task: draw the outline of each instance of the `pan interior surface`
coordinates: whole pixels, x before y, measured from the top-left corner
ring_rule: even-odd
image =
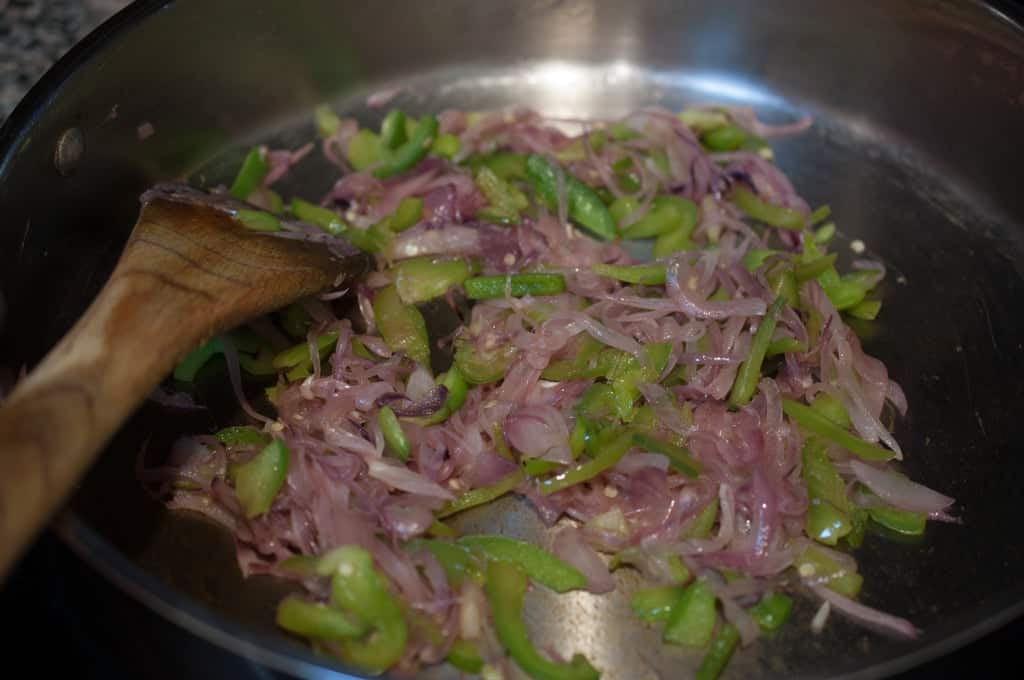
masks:
[[[1009,494],[1014,462],[1005,460],[984,490],[968,484],[964,469],[984,463],[986,442],[1006,429],[1015,385],[1000,399],[997,363],[976,360],[1016,350],[1010,301],[1020,295],[1019,244],[1001,235],[1000,217],[980,211],[973,195],[953,177],[936,175],[907,148],[879,131],[839,116],[814,111],[817,121],[810,132],[775,144],[777,161],[812,204],[829,202],[840,228],[839,251],[848,259],[853,238],[866,243],[865,257],[878,257],[889,267],[882,320],[862,326],[868,351],[882,358],[907,392],[911,411],[895,430],[909,453],[905,468],[912,477],[958,497],[964,524],[931,524],[924,541],[898,542],[871,534],[857,555],[866,579],[862,601],[909,618],[926,631],[921,640],[911,644],[892,641],[834,617],[821,635],[812,635],[807,628],[816,606],[809,600],[799,601],[792,623],[777,634],[736,655],[727,673],[734,677],[798,677],[841,676],[863,670],[866,664],[883,665],[942,640],[995,603],[984,598],[997,585],[1012,590],[1016,577],[997,563],[976,562],[965,556],[983,553],[995,527],[980,509],[994,497]],[[804,111],[771,91],[724,76],[686,76],[644,71],[623,63],[595,66],[550,61],[508,70],[451,69],[407,78],[392,105],[411,111],[437,111],[447,107],[475,109],[514,105],[531,106],[550,116],[577,119],[615,116],[649,104],[675,109],[705,101],[754,104],[766,118],[782,121],[801,115]],[[583,651],[610,678],[670,677],[699,663],[702,652],[662,645],[658,630],[635,621],[629,606],[631,592],[641,584],[634,571],[618,570],[616,592],[605,597],[579,592],[559,596],[540,588],[532,591],[526,613],[534,634],[564,656]],[[240,579],[229,538],[203,520],[164,512],[147,500],[154,524],[148,531],[126,526],[125,538],[142,544],[121,544],[144,568],[220,612],[271,633],[274,604],[288,587],[269,578]],[[510,499],[462,516],[456,523],[466,532],[501,533],[545,544],[547,532],[526,501]],[[292,172],[283,191],[318,197],[337,176],[322,159],[311,159]],[[152,414],[150,450],[167,446],[177,433],[208,430],[214,422],[189,425],[150,405],[139,418]],[[287,126],[252,138],[276,146],[296,146],[313,137],[306,115]],[[211,184],[228,179],[245,145],[206,166],[198,175]],[[337,102],[337,109],[374,125],[384,112],[365,107],[366,91]],[[88,503],[89,489],[110,489],[109,482],[88,484],[79,498],[79,509],[95,526],[110,527],[113,519],[96,515],[99,504]],[[212,386],[208,396],[229,419],[233,398]],[[976,370],[994,371],[982,379],[995,390],[972,393]],[[129,460],[110,455],[95,476],[115,466],[130,471]],[[449,667],[428,670],[426,677],[457,677]],[[1007,540],[1004,557],[1019,560],[1012,541]],[[137,484],[122,473],[121,488]],[[941,563],[943,579],[932,575]]]
[[[775,142],[776,161],[811,205],[829,203],[839,228],[838,251],[849,262],[854,240],[888,267],[880,321],[859,326],[867,352],[882,359],[905,391],[911,410],[895,424],[909,477],[956,498],[959,524],[930,523],[923,540],[901,542],[870,533],[856,556],[865,580],[861,601],[909,619],[925,631],[914,643],[889,640],[834,616],[820,635],[808,630],[817,603],[801,597],[787,627],[736,654],[724,677],[849,677],[888,675],[961,644],[1019,613],[1024,601],[1024,525],[1014,520],[1024,468],[1020,406],[1024,401],[1024,322],[1016,312],[1024,293],[1024,199],[1016,188],[1014,150],[1024,148],[1024,38],[1014,25],[980,5],[935,2],[859,3],[823,2],[814,18],[800,2],[772,3],[771,10],[744,2],[678,3],[653,1],[628,10],[612,3],[532,2],[485,13],[459,2],[450,25],[404,3],[322,10],[340,26],[373,25],[393,13],[392,35],[409,43],[401,60],[362,33],[343,27],[335,60],[298,43],[299,17],[270,29],[267,16],[290,11],[276,1],[240,20],[282,61],[273,66],[285,82],[258,117],[241,101],[220,101],[221,111],[163,111],[148,83],[149,108],[123,104],[126,122],[152,121],[157,147],[113,137],[100,123],[115,97],[71,91],[63,104],[24,124],[41,140],[77,121],[90,144],[104,139],[77,174],[55,183],[48,198],[16,192],[49,158],[33,147],[1,164],[6,214],[35,219],[35,232],[7,227],[0,235],[3,290],[10,308],[0,338],[5,371],[38,358],[40,339],[14,338],[12,328],[37,327],[46,341],[68,327],[113,263],[109,255],[130,228],[135,197],[154,178],[185,173],[208,186],[228,180],[251,144],[295,147],[315,138],[309,110],[321,100],[374,126],[387,110],[366,107],[367,94],[399,86],[393,105],[414,113],[524,105],[577,126],[579,119],[610,118],[640,107],[714,103],[751,104],[769,122],[785,122],[807,113],[816,121],[807,133]],[[206,410],[181,412],[147,402],[84,481],[61,531],[86,559],[183,625],[275,668],[310,677],[337,666],[276,631],[272,614],[287,585],[265,577],[240,578],[230,536],[200,518],[169,512],[144,492],[135,475],[138,451],[157,461],[180,434],[208,431],[237,417],[237,406],[223,377],[213,374],[198,389]],[[662,645],[658,631],[635,620],[628,599],[640,582],[630,570],[619,570],[614,594],[530,592],[526,614],[533,636],[566,658],[581,651],[611,680],[681,677],[698,665],[702,652]],[[508,499],[459,518],[460,528],[544,541],[547,533],[526,502]],[[317,198],[329,189],[337,173],[315,153],[292,172],[283,191]],[[112,60],[161,24],[209,32],[178,3],[144,20],[133,40],[112,41]],[[93,190],[114,198],[116,220],[84,243],[78,232],[102,221],[94,207],[67,220]],[[76,249],[92,258],[89,273],[75,269],[62,281],[39,281],[56,263],[71,263]],[[33,286],[60,311],[49,316],[12,297],[12,291]],[[222,133],[198,138],[195,122],[216,119]],[[236,69],[253,49],[228,38]],[[455,670],[442,665],[425,671],[424,678],[457,678]],[[507,26],[488,43],[481,27]],[[186,156],[166,153],[189,144],[199,150]],[[190,10],[212,21],[225,4],[220,9]],[[281,58],[281,43],[294,51],[294,59]],[[105,184],[89,173],[107,171]]]

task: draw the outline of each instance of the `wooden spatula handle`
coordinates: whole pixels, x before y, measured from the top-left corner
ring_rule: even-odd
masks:
[[[186,353],[208,338],[253,317],[329,287],[339,275],[339,262],[320,246],[247,233],[225,215],[209,208],[159,201],[147,204],[110,279],[79,322],[0,406],[0,449],[4,468],[0,478],[0,579],[73,488],[94,458],[122,424]],[[111,490],[111,502],[117,502],[117,490]]]

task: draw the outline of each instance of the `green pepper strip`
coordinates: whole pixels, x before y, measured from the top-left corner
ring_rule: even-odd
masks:
[[[680,251],[687,251],[692,250],[696,247],[690,238],[691,234],[684,229],[680,229],[658,236],[655,242],[653,250],[653,257],[657,259],[673,254]]]
[[[729,124],[729,118],[723,113],[717,110],[711,111],[691,108],[683,110],[676,115],[681,121],[695,132],[700,134]]]
[[[523,601],[528,582],[526,574],[514,564],[498,561],[493,561],[488,564],[485,590],[493,617],[496,635],[505,649],[522,670],[536,680],[598,680],[600,674],[581,654],[575,654],[569,663],[557,663],[544,658],[531,643],[522,616]]]
[[[229,190],[231,196],[239,200],[246,200],[253,191],[261,184],[268,173],[269,169],[263,154],[259,148],[253,148],[247,154]]]
[[[660,454],[666,457],[674,469],[692,478],[697,478],[701,469],[701,464],[692,457],[687,449],[669,442],[658,440],[641,433],[634,433],[633,438],[633,443],[647,451]]]
[[[524,155],[506,151],[500,151],[489,154],[478,154],[467,159],[466,163],[475,173],[482,167],[487,167],[499,177],[505,180],[526,180],[526,159]]]
[[[792,337],[783,337],[774,340],[769,344],[766,350],[766,357],[770,357],[792,352],[799,353],[807,352],[808,346]]]
[[[607,349],[601,355],[607,354],[611,360],[606,376],[612,387],[614,401],[619,417],[626,422],[630,422],[635,415],[634,409],[635,401],[640,395],[637,385],[644,382],[656,382],[666,365],[671,351],[671,343],[648,343],[642,347],[642,359],[621,350]]]
[[[788,618],[792,610],[793,602],[791,598],[783,593],[772,592],[767,594],[755,605],[748,610],[748,614],[756,621],[764,632],[773,632],[782,626]]]
[[[468,393],[468,386],[465,378],[457,366],[452,366],[447,372],[438,376],[437,383],[447,388],[447,397],[444,406],[434,414],[415,421],[425,427],[443,422],[452,414],[459,410],[465,401]]]
[[[538,490],[543,495],[548,495],[586,481],[617,464],[629,450],[633,443],[632,433],[628,431],[619,433],[609,440],[605,437],[605,441],[598,444],[599,449],[597,455],[592,459],[574,466],[548,479],[543,480],[538,483]]]
[[[404,652],[408,635],[408,629],[400,601],[391,592],[385,579],[374,568],[372,555],[363,548],[349,545],[337,549],[328,554],[332,566],[331,599],[336,606],[353,614],[368,623],[372,629],[367,638],[339,641],[343,659],[370,673],[381,673],[397,663]]]
[[[333,211],[294,196],[291,203],[291,211],[298,219],[320,227],[324,231],[334,236],[341,236],[348,230],[348,226],[338,214]]]
[[[403,111],[399,109],[391,109],[381,123],[380,134],[381,141],[387,149],[396,149],[401,145],[406,142],[406,117]]]
[[[640,203],[638,199],[624,196],[615,199],[609,206],[609,211],[617,223],[621,223],[627,217],[631,214],[639,207]],[[631,159],[624,159],[630,161],[628,165],[632,166]]]
[[[827,255],[820,257],[810,262],[801,264],[795,266],[793,272],[797,282],[801,282],[815,278],[822,274],[833,266],[837,258],[837,253],[832,253]]]
[[[479,674],[484,665],[484,661],[480,653],[479,648],[475,642],[469,640],[457,639],[452,644],[446,659],[454,667],[463,672],[473,674]]]
[[[698,209],[694,202],[685,198],[673,196],[658,196],[652,202],[649,210],[645,215],[631,224],[621,228],[620,232],[623,239],[643,239],[655,237],[681,229],[689,235],[697,225]]]
[[[819,498],[811,498],[805,525],[805,529],[809,537],[823,544],[833,546],[837,545],[839,539],[849,534],[853,528],[848,516],[826,501]]]
[[[399,203],[395,211],[388,219],[388,225],[391,231],[398,233],[404,231],[420,222],[422,218],[423,206],[423,199],[416,197],[404,197]]]
[[[282,440],[274,440],[263,449],[261,453],[237,468],[235,474],[235,492],[247,518],[254,518],[268,511],[286,479],[289,465],[289,450]]]
[[[707,538],[710,534],[713,527],[718,516],[719,508],[719,500],[716,496],[702,508],[700,512],[685,525],[682,534],[682,538],[686,539],[693,538]]]
[[[809,217],[809,221],[812,226],[815,226],[827,219],[831,216],[831,207],[827,204],[823,204],[813,211]]]
[[[462,284],[471,274],[471,266],[464,259],[444,259],[427,256],[403,260],[395,265],[395,288],[402,301],[407,304],[415,304],[428,301],[443,295],[451,288]]]
[[[579,458],[585,450],[586,443],[590,436],[590,428],[585,418],[581,417],[576,417],[570,436],[570,451],[574,460]]]
[[[468,298],[475,300],[502,298],[507,296],[520,297],[528,295],[537,296],[558,295],[566,290],[565,280],[562,274],[548,273],[527,273],[519,274],[475,277],[467,279],[463,284]]]
[[[259,232],[276,232],[281,230],[281,224],[279,219],[270,213],[260,210],[239,209],[234,212],[232,216],[235,220],[243,225],[246,229]]]
[[[826,442],[817,437],[808,437],[802,448],[801,455],[801,475],[807,488],[809,497],[813,499],[820,499],[830,504],[843,513],[849,512],[850,506],[845,483],[836,470],[828,455]]]
[[[428,528],[427,531],[428,535],[438,538],[447,538],[454,539],[459,535],[456,530],[443,522],[439,520],[435,519]]]
[[[223,343],[219,335],[189,353],[174,369],[173,376],[176,380],[193,383],[198,372],[213,356],[223,353]]]
[[[277,624],[288,631],[305,637],[328,640],[351,639],[361,637],[367,630],[367,626],[361,621],[357,620],[345,613],[328,607],[323,604],[308,602],[293,595],[287,597],[278,604],[276,615]]]
[[[502,179],[490,168],[483,166],[476,172],[475,183],[488,201],[489,205],[488,213],[498,219],[494,221],[502,221],[515,222],[519,220],[520,211],[525,210],[529,204],[528,200],[522,192],[512,184]]]
[[[421,119],[406,142],[385,157],[381,163],[372,173],[379,179],[385,179],[410,169],[425,157],[437,133],[439,124],[437,118],[433,116],[427,116]]]
[[[527,476],[535,477],[544,475],[561,466],[561,464],[556,462],[537,458],[523,458],[520,463],[523,470]]]
[[[826,392],[821,392],[810,402],[810,408],[845,430],[850,427],[851,421],[849,414],[842,401]]]
[[[705,646],[710,642],[717,617],[715,605],[715,597],[710,587],[705,581],[698,580],[686,587],[673,609],[663,631],[663,640],[670,643],[699,647]]]
[[[785,303],[784,298],[780,296],[775,299],[760,322],[752,342],[748,357],[739,367],[730,393],[729,404],[733,407],[748,403],[753,395],[761,376],[761,370],[765,356],[775,330],[777,321]]]
[[[437,518],[445,518],[463,511],[467,509],[488,503],[514,490],[525,477],[524,472],[517,470],[489,485],[478,487],[466,492],[443,506],[437,513]]]
[[[456,349],[454,359],[454,365],[459,370],[466,381],[472,384],[486,384],[502,379],[517,351],[510,344],[487,350],[482,350],[475,346],[472,340],[465,340],[461,338],[456,341]]]
[[[309,328],[313,323],[311,318],[302,306],[296,302],[275,313],[279,323],[284,331],[293,338],[305,338]]]
[[[467,577],[482,583],[483,577],[480,564],[472,552],[460,545],[448,541],[421,539],[417,539],[407,544],[410,549],[418,550],[423,549],[429,551],[442,567],[451,586],[458,588]]]
[[[322,138],[327,138],[334,134],[340,125],[341,119],[327,104],[316,106],[313,113],[314,122],[318,135]]]
[[[828,222],[820,227],[814,233],[813,239],[815,243],[824,244],[829,242],[835,235],[837,229],[834,222]]]
[[[270,436],[250,426],[232,426],[220,430],[215,435],[221,443],[226,446],[253,445],[265,446],[270,440]]]
[[[434,154],[451,160],[459,151],[461,147],[461,139],[456,135],[448,133],[437,134],[432,144],[430,151]]]
[[[648,285],[664,285],[666,280],[666,270],[665,266],[655,264],[645,265],[624,266],[605,264],[597,264],[592,267],[592,271],[596,274],[628,283]]]
[[[362,171],[381,161],[385,150],[379,136],[370,130],[361,129],[351,139],[346,150],[346,158],[356,171]]]
[[[731,657],[739,642],[739,632],[732,624],[726,623],[721,628],[711,644],[710,648],[704,657],[695,675],[695,680],[716,680],[728,664]]]
[[[410,444],[396,415],[390,407],[384,406],[379,410],[378,421],[388,450],[396,457],[403,461],[407,461],[410,453]]]
[[[886,507],[874,507],[868,509],[868,513],[872,520],[885,527],[902,534],[916,536],[924,533],[928,515],[924,513],[907,511]]]
[[[764,248],[766,249],[751,249],[744,255],[742,261],[744,266],[748,271],[752,272],[759,268],[768,258],[778,253],[777,250]]]
[[[395,236],[389,227],[390,218],[385,218],[381,221],[376,223],[365,229],[350,228],[345,231],[344,237],[357,248],[368,253],[378,253],[384,250]]]
[[[605,345],[588,334],[583,334],[573,347],[569,349],[570,358],[551,361],[542,373],[542,379],[560,382],[589,378],[595,378],[603,375],[607,367],[600,365],[600,354]]]
[[[650,622],[662,622],[668,620],[675,605],[685,589],[679,586],[660,586],[637,590],[631,600],[631,606],[635,615],[642,620]]]
[[[286,369],[291,368],[311,360],[308,343],[301,343],[282,351],[274,357],[272,364],[276,369]],[[338,331],[329,331],[318,336],[315,341],[317,349],[322,354],[335,346],[339,336]]]
[[[391,351],[402,353],[425,368],[430,366],[430,345],[424,318],[415,306],[403,304],[396,289],[393,285],[379,290],[374,297],[372,304],[376,324]]]
[[[795,210],[774,205],[763,201],[749,190],[740,186],[736,186],[731,194],[731,200],[747,216],[775,227],[795,231],[800,231],[804,228],[806,220],[805,216]]]
[[[850,598],[855,598],[860,591],[863,581],[863,577],[855,571],[848,571],[821,549],[811,543],[795,561],[796,570],[802,577],[811,578],[838,593]]]
[[[745,130],[733,124],[727,124],[702,134],[700,139],[702,144],[710,151],[719,152],[733,151],[741,148],[747,142],[749,135]]]
[[[790,264],[785,262],[780,262],[770,267],[766,274],[766,278],[773,294],[777,297],[782,297],[788,305],[796,307],[799,303],[798,286]]]
[[[564,194],[567,204],[569,218],[598,238],[604,240],[611,240],[616,236],[617,230],[615,222],[608,209],[595,191],[543,156],[532,154],[526,159],[526,174],[538,195],[552,210],[556,210],[560,186],[564,186]]]
[[[524,570],[529,578],[550,588],[559,593],[585,588],[587,584],[586,577],[576,568],[533,544],[503,536],[491,535],[470,535],[458,539],[458,544],[479,552],[490,560],[508,562]]]
[[[789,399],[782,399],[782,405],[783,411],[801,426],[810,432],[826,438],[853,453],[863,459],[871,461],[881,461],[892,460],[896,453],[869,443],[855,436],[818,413],[809,407]]]
[[[848,309],[847,312],[851,317],[870,321],[876,319],[881,309],[882,303],[877,300],[865,300]]]

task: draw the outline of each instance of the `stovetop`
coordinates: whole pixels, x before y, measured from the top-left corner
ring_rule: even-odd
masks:
[[[218,648],[170,624],[114,587],[85,564],[51,533],[41,537],[15,570],[0,593],[0,607],[5,623],[3,664],[8,668],[18,668],[17,660],[24,660],[34,671],[73,672],[77,680],[111,680],[209,678],[286,678]],[[1023,618],[960,650],[897,677],[901,680],[922,680],[936,678],[993,678],[1010,676],[1021,654],[1024,632]]]

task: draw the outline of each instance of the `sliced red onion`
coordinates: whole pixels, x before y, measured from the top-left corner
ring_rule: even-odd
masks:
[[[920,632],[913,624],[905,619],[885,613],[852,600],[822,585],[812,584],[807,586],[823,600],[829,603],[834,610],[851,618],[861,624],[882,632],[891,634],[901,638],[912,639],[916,638]]]
[[[446,386],[436,384],[420,401],[414,402],[404,395],[396,393],[384,394],[376,399],[376,406],[389,406],[396,415],[402,417],[418,417],[431,415],[437,412],[444,404],[448,394]]]
[[[623,457],[617,464],[614,469],[618,472],[625,474],[631,474],[643,468],[652,468],[658,470],[663,473],[667,472],[669,463],[668,459],[661,454],[633,452]]]
[[[891,380],[887,382],[886,398],[896,409],[901,416],[905,416],[907,412],[908,406],[907,400],[904,392],[899,384]]]
[[[720,589],[717,593],[726,620],[736,628],[740,635],[742,646],[749,646],[760,636],[760,629],[758,623],[741,607],[730,597],[723,595]]]
[[[851,468],[859,481],[888,503],[898,508],[913,512],[936,513],[941,512],[954,503],[954,499],[912,481],[900,474],[890,470],[882,469],[855,459],[850,461]]]
[[[824,627],[828,619],[831,607],[830,602],[824,601],[813,617],[810,625],[811,631],[816,634],[820,634],[824,629]]]
[[[680,280],[681,270],[681,263],[677,260],[667,266],[666,291],[679,310],[691,317],[709,319],[725,319],[731,317],[762,316],[766,310],[766,305],[763,300],[751,298],[720,302],[712,302],[700,299],[694,296],[690,287],[689,279]]]
[[[598,594],[610,592],[614,589],[614,580],[605,563],[598,553],[585,541],[582,532],[574,526],[567,526],[553,536],[553,553],[559,558],[578,569],[587,578],[587,589],[591,592]]]
[[[399,87],[393,87],[373,92],[367,97],[366,102],[367,106],[371,108],[381,108],[386,106],[400,94],[403,88]]]
[[[479,234],[477,229],[461,226],[452,225],[437,229],[424,229],[419,226],[402,233],[393,243],[389,254],[396,259],[403,259],[427,255],[452,254],[476,254],[479,250]]]
[[[396,489],[412,494],[452,501],[454,497],[450,492],[431,480],[403,466],[392,464],[380,459],[369,459],[367,463],[369,475]]]
[[[573,459],[568,447],[569,429],[564,417],[556,408],[539,406],[527,406],[515,410],[505,419],[504,434],[509,444],[525,456],[542,458],[558,462],[569,463]]]
[[[726,110],[736,123],[758,137],[767,139],[798,134],[808,129],[813,123],[813,118],[806,114],[796,121],[784,124],[767,124],[758,119],[752,107],[748,106],[733,105],[733,106],[714,107]]]

